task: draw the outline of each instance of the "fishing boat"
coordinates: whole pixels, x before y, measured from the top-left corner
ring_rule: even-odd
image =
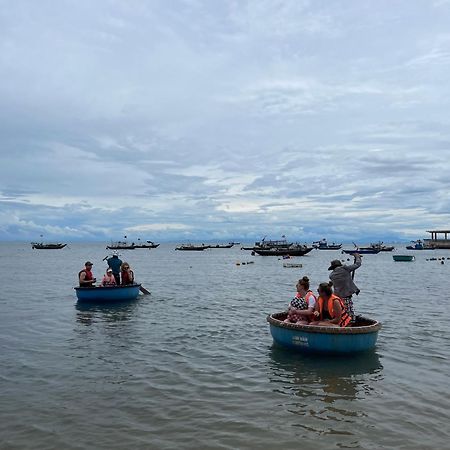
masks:
[[[304,245],[292,245],[287,248],[275,248],[267,249],[255,248],[254,251],[261,256],[282,256],[286,255],[293,256],[303,256],[310,252],[314,248]]]
[[[301,268],[304,266],[300,263],[283,263],[283,267],[286,268]]]
[[[39,242],[41,243],[35,242],[33,242],[31,243],[32,249],[61,249],[67,246],[67,244],[59,243],[47,243]]]
[[[320,240],[322,241],[317,241],[313,242],[313,248],[315,248],[319,250],[337,250],[341,249],[342,245],[343,244],[337,244],[333,242],[332,244],[328,244],[327,240],[325,239]]]
[[[256,248],[260,249],[281,248],[287,248],[293,245],[293,243],[292,242],[288,242],[285,238],[285,236],[282,236],[283,239],[279,240],[266,240],[265,237],[260,241],[255,243],[254,247],[251,249],[256,249]]]
[[[380,242],[376,243],[371,243],[370,246],[366,247],[360,247],[360,250],[373,249],[378,249],[382,252],[389,252],[394,250],[396,248],[393,246],[388,246],[383,244],[383,242]]]
[[[134,250],[136,247],[134,243],[134,241],[131,245],[124,241],[117,241],[106,246],[106,249],[117,250]]]
[[[141,286],[140,284],[132,284],[134,285],[118,286],[92,287],[74,287],[78,301],[93,301],[116,302],[132,300],[137,298],[139,294]]]
[[[436,248],[430,245],[426,245],[422,240],[418,240],[416,241],[411,241],[415,244],[414,245],[406,246],[406,249],[411,250],[433,250]]]
[[[175,248],[175,250],[182,251],[202,251],[206,249],[211,248],[207,245],[201,244],[203,245],[198,246],[191,244],[181,244],[181,245]]]
[[[378,332],[381,328],[381,323],[375,320],[357,316],[355,324],[350,327],[327,327],[311,325],[292,324],[283,322],[287,316],[287,312],[273,313],[267,317],[274,342],[284,347],[301,351],[308,352],[348,354],[349,353],[355,353],[374,349],[378,336]]]
[[[394,261],[411,261],[415,260],[415,256],[411,255],[392,255]]]
[[[348,254],[352,255],[356,253],[361,254],[377,254],[381,251],[380,249],[364,248],[357,248],[359,249],[343,250],[342,249],[342,253]]]
[[[234,245],[234,243],[230,243],[228,244],[214,244],[207,246],[210,248],[217,248],[221,249],[232,248]]]

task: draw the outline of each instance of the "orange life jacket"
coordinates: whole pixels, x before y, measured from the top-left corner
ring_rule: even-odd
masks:
[[[341,317],[340,321],[338,325],[341,327],[345,327],[349,325],[351,321],[351,317],[348,315],[347,310],[341,298],[332,293],[327,302],[327,307],[329,316],[333,319],[335,318],[334,305],[334,300],[338,300],[342,310]],[[323,320],[323,312],[324,300],[321,296],[318,299],[319,312],[320,316],[320,320]]]

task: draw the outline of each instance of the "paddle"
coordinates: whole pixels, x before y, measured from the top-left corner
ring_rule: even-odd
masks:
[[[151,295],[151,292],[149,291],[141,285],[139,289],[141,293],[142,292],[145,295]]]

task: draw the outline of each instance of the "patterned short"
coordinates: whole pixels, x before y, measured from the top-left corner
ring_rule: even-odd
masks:
[[[355,321],[355,314],[353,304],[352,296],[347,296],[349,297],[344,297],[343,300],[345,306],[347,310],[348,315],[351,317],[351,323],[354,323]]]
[[[308,305],[304,298],[293,298],[290,303],[290,306],[297,309],[304,310],[308,309]]]

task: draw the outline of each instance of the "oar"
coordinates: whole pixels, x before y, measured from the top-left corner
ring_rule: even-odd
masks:
[[[145,295],[151,295],[151,292],[149,291],[141,285],[139,289],[141,293],[142,292]]]

